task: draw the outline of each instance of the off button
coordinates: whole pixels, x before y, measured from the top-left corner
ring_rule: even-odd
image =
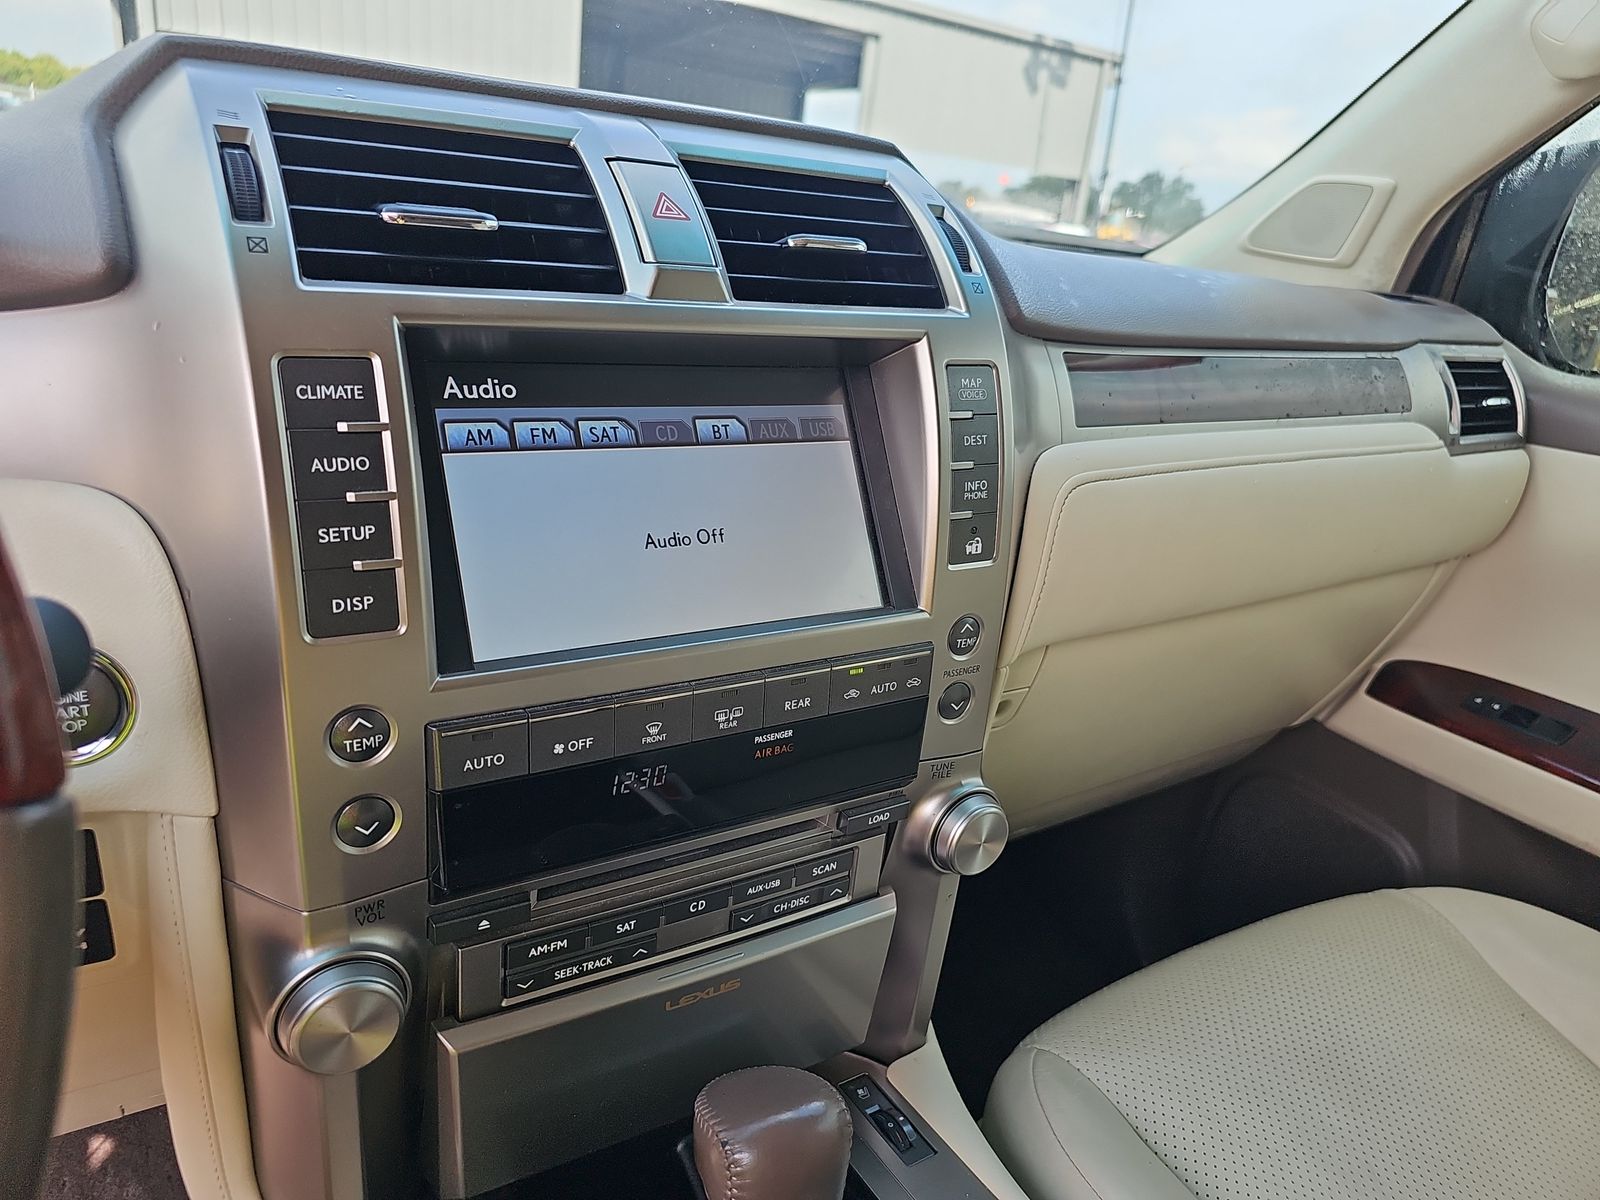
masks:
[[[328,736],[330,749],[335,756],[346,762],[356,764],[369,762],[378,757],[388,745],[392,734],[391,724],[383,713],[372,707],[356,707],[343,712],[329,725]]]

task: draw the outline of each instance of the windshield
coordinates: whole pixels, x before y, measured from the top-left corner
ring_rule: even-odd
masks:
[[[1457,8],[1461,0],[1208,0],[506,0],[73,0],[0,0],[0,110],[22,104],[131,40],[162,29],[272,42],[467,72],[664,98],[822,124],[892,140],[953,201],[994,232],[1029,240],[1135,251],[1158,245],[1216,210],[1293,151]]]

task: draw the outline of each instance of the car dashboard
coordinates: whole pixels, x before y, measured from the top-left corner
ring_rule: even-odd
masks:
[[[101,652],[100,723],[78,738],[72,786],[105,865],[109,956],[83,968],[63,1121],[81,1123],[161,1097],[220,1178],[253,1169],[267,1198],[482,1194],[675,1119],[710,1075],[750,1063],[893,1063],[924,1044],[956,887],[1005,840],[1227,762],[1341,697],[1458,562],[1504,528],[1527,481],[1519,384],[1496,332],[1451,306],[1010,244],[980,231],[885,142],[735,114],[228,43],[160,36],[0,123],[0,142],[38,167],[0,181],[0,347],[7,364],[0,517],[29,586],[82,612]],[[880,1169],[922,1197],[940,1135],[924,1129],[925,1155],[875,1136]]]

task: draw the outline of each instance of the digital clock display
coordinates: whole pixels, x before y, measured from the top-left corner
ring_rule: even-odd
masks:
[[[658,789],[665,783],[669,773],[669,764],[661,763],[650,766],[620,771],[614,775],[611,794],[615,796],[644,792]]]

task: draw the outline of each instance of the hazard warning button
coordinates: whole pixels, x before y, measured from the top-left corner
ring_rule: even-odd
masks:
[[[716,259],[706,231],[703,218],[690,185],[677,165],[612,159],[610,164],[625,197],[644,261],[673,265],[715,266]]]

